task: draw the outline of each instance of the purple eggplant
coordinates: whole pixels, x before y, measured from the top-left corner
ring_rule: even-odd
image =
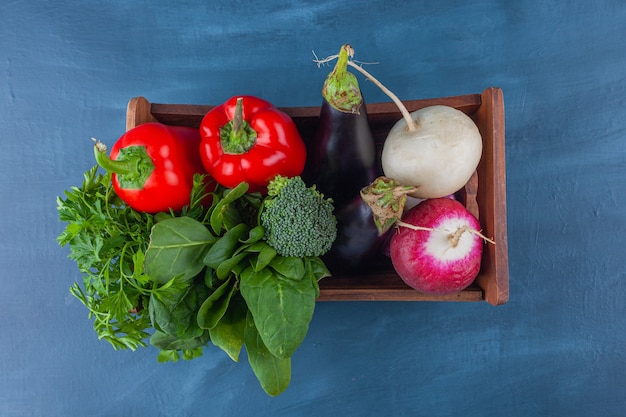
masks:
[[[325,196],[333,199],[337,220],[338,236],[330,251],[323,257],[332,272],[342,272],[355,271],[366,267],[379,251],[386,237],[379,237],[369,206],[363,202],[360,196],[360,190],[368,185],[381,174],[376,158],[376,146],[369,124],[366,109],[356,77],[347,71],[347,64],[353,49],[348,45],[344,45],[341,49],[336,66],[326,79],[322,92],[323,100],[317,129],[311,140],[307,142],[307,162],[302,177],[308,183],[314,184]]]
[[[375,144],[369,125],[365,105],[362,105],[358,113],[349,113],[341,111],[334,107],[325,98],[321,106],[318,126],[312,142],[308,144],[308,157],[305,175],[314,182],[324,195],[333,199],[336,208],[351,204],[355,196],[359,196],[360,190],[370,184],[378,175]]]
[[[361,197],[355,197],[352,202],[336,209],[335,215],[337,219],[338,231],[337,237],[330,251],[322,257],[332,273],[348,274],[360,271],[373,271],[389,260],[383,256],[389,233],[379,237],[378,231],[373,221],[372,212],[368,205],[363,203]]]

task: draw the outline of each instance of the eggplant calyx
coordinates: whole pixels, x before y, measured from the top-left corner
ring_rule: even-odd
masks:
[[[392,178],[382,176],[377,178],[369,185],[360,190],[361,199],[371,208],[375,224],[378,230],[379,236],[384,234],[397,222],[401,219],[406,203],[406,195],[417,190],[418,186],[406,186],[402,185]]]
[[[347,71],[348,61],[355,54],[353,49],[349,44],[344,44],[341,49],[337,61],[333,70],[327,77],[322,89],[322,95],[327,102],[333,107],[342,112],[358,114],[363,101],[357,78],[351,73]]]

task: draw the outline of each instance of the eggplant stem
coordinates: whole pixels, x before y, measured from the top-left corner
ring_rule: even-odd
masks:
[[[352,59],[349,59],[347,65],[351,66],[361,73],[383,91],[396,105],[400,111],[407,125],[407,129],[410,131],[414,131],[418,129],[419,123],[412,119],[408,110],[397,96],[370,73],[357,64]],[[318,63],[318,67],[335,59],[339,58],[339,54],[332,55],[322,59],[318,58],[314,51],[312,52],[315,57],[314,62]],[[351,58],[355,51],[352,48],[350,58]]]

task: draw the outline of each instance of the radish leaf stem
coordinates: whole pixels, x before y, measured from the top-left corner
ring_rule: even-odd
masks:
[[[417,122],[411,118],[409,111],[399,98],[391,91],[386,87],[377,79],[360,65],[354,62],[352,58],[355,50],[352,49],[347,65],[352,67],[364,75],[369,80],[381,89],[396,105],[400,111],[407,125],[408,131],[413,131],[417,130],[419,126]],[[319,66],[322,64],[327,63],[339,57],[338,54],[329,56],[323,59],[318,59],[314,52],[313,53],[316,59],[314,60]]]

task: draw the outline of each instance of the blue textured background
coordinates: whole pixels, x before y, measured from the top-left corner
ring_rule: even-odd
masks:
[[[626,270],[624,256],[626,169],[626,3],[618,0],[579,1],[385,1],[377,4],[353,0],[231,1],[102,0],[85,2],[31,0],[4,2],[0,8],[0,416],[327,416],[623,416],[626,408]],[[237,93],[258,94],[280,106],[319,105],[321,83],[328,70],[315,67],[311,50],[322,56],[333,54],[346,41],[354,45],[357,59],[380,62],[368,68],[404,100],[481,92],[487,86],[502,87],[505,96],[510,280],[510,301],[503,306],[451,303],[319,303],[308,336],[294,357],[291,387],[277,398],[266,397],[245,361],[236,365],[219,350],[209,348],[200,360],[157,365],[155,349],[115,353],[107,343],[97,341],[83,306],[67,292],[70,285],[81,276],[54,239],[64,227],[57,219],[55,197],[81,180],[83,172],[93,165],[90,136],[111,143],[124,131],[125,106],[130,97],[142,95],[154,102],[216,104]],[[388,101],[371,83],[361,82],[367,102]]]

